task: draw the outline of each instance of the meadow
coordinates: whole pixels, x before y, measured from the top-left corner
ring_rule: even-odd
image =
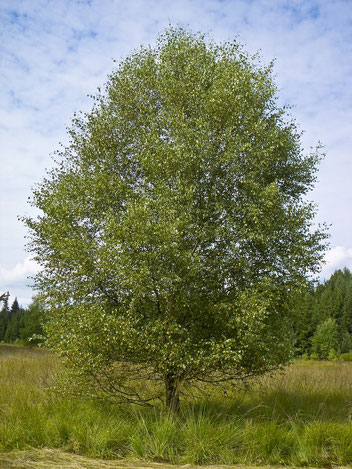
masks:
[[[183,402],[180,416],[168,415],[159,408],[148,409],[129,405],[115,405],[62,396],[53,390],[55,374],[60,365],[56,357],[43,349],[0,345],[0,450],[3,456],[12,451],[37,451],[44,448],[48,451],[60,450],[83,457],[93,457],[107,460],[144,461],[180,464],[218,464],[324,466],[352,464],[352,362],[298,361],[282,372],[253,383],[247,388],[228,388],[226,397],[220,389],[214,389],[206,395],[193,396]]]

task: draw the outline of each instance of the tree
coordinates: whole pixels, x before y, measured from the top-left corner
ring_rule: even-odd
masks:
[[[11,343],[15,342],[20,336],[20,329],[22,325],[23,319],[24,311],[19,305],[17,298],[16,297],[12,304],[11,308],[9,312],[7,326],[6,331],[4,337],[4,342]]]
[[[9,292],[7,292],[0,295],[0,303],[1,301],[4,305],[7,304],[9,295]]]
[[[257,57],[249,57],[237,42],[215,45],[201,35],[171,28],[160,36],[156,46],[143,48],[127,57],[109,77],[103,92],[98,91],[92,111],[75,117],[69,130],[70,144],[58,153],[58,163],[34,192],[31,204],[41,210],[40,217],[24,219],[31,232],[31,248],[42,268],[35,281],[49,305],[48,344],[66,357],[80,390],[98,397],[148,404],[158,397],[161,387],[141,384],[142,379],[151,379],[163,386],[167,407],[178,409],[181,385],[203,380],[215,382],[242,379],[275,369],[289,360],[291,322],[288,299],[297,286],[304,286],[308,272],[316,272],[324,250],[325,230],[312,228],[316,208],[304,198],[314,184],[320,149],[308,155],[303,153],[295,124],[278,104],[271,66],[263,67]]]
[[[294,319],[293,322],[293,326],[295,341],[295,347],[297,355],[309,354],[311,346],[311,339],[315,331],[316,327],[314,320],[313,311],[315,294],[315,290],[313,286],[305,292],[298,292],[292,299],[292,310]]]
[[[312,351],[318,358],[327,359],[332,351],[334,355],[339,354],[339,338],[338,327],[335,320],[332,318],[328,318],[323,322],[319,324],[315,333],[312,339]]]
[[[22,327],[20,331],[20,338],[24,345],[37,345],[43,342],[43,337],[44,333],[43,328],[43,324],[45,321],[45,305],[40,296],[34,296],[31,303],[28,307],[23,317],[23,322]]]
[[[2,308],[0,312],[0,341],[3,341],[4,339],[9,318],[9,309],[8,304],[9,292],[0,295],[0,300],[3,304]]]
[[[337,334],[338,346],[334,350],[343,353],[348,352],[352,350],[352,274],[346,267],[342,270],[336,270],[328,280],[311,286],[304,295],[300,294],[293,298],[294,328],[294,333],[296,342],[295,346],[298,354],[309,354],[312,350],[312,339],[315,334],[322,324],[329,320],[326,324],[330,324],[329,321],[334,320],[337,328]],[[318,334],[319,338],[324,332]],[[313,352],[317,355],[320,353]]]

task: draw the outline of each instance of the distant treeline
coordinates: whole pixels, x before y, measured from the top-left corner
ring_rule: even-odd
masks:
[[[306,294],[296,298],[293,308],[295,314],[294,335],[297,354],[322,359],[333,358],[342,353],[346,353],[352,351],[352,274],[350,270],[346,268],[334,272],[330,279],[311,288]]]
[[[0,299],[2,303],[2,308],[0,311],[0,342],[11,343],[21,343],[27,345],[37,345],[42,341],[43,331],[43,324],[45,317],[43,304],[38,297],[34,297],[32,303],[26,308],[21,308],[16,297],[11,306],[10,307],[8,302],[9,294],[5,293],[0,296]]]
[[[324,359],[333,358],[343,353],[352,352],[352,274],[350,269],[337,270],[325,283],[313,285],[306,293],[295,298],[292,308],[294,321],[293,326],[293,339],[295,343],[296,356],[301,356]],[[45,307],[38,297],[34,297],[32,303],[26,308],[20,307],[16,298],[10,307],[8,303],[8,294],[2,294],[0,298],[3,306],[0,312],[0,342],[11,343],[19,342],[23,344],[38,344],[43,338],[43,324],[45,320]]]

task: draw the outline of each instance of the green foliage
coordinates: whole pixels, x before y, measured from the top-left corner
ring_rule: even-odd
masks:
[[[34,296],[32,302],[27,309],[20,307],[16,298],[13,303],[10,310],[8,307],[7,302],[8,294],[0,314],[0,340],[6,343],[21,343],[25,345],[37,345],[44,340],[43,324],[45,320],[44,304],[39,296]]]
[[[312,313],[315,290],[310,286],[306,291],[297,293],[292,299],[292,309],[294,313],[294,320],[293,324],[296,353],[299,355],[310,355],[311,351],[311,339],[315,330],[315,325],[312,319]]]
[[[3,303],[2,308],[0,311],[0,341],[1,343],[4,339],[9,319],[9,313],[8,300],[9,294],[8,292],[6,293],[1,295],[0,300]]]
[[[344,353],[352,350],[352,273],[346,268],[344,269],[335,271],[331,278],[323,283],[310,288],[304,295],[296,295],[292,308],[294,312],[295,321],[294,326],[296,342],[296,349],[299,354],[305,353],[312,354],[312,339],[320,325],[330,318],[336,322],[338,346],[334,345],[334,350]],[[316,357],[320,356],[320,353],[313,352]]]
[[[315,209],[304,197],[314,185],[319,153],[304,156],[295,124],[278,105],[271,65],[263,67],[257,57],[249,57],[237,42],[215,45],[200,35],[171,28],[160,36],[156,46],[143,48],[127,57],[109,77],[104,92],[97,94],[92,112],[75,118],[69,131],[71,142],[58,156],[58,164],[34,192],[32,204],[43,212],[37,219],[25,219],[32,236],[30,248],[43,268],[37,276],[37,283],[50,307],[47,344],[68,358],[76,390],[97,397],[147,404],[160,396],[161,388],[138,384],[137,379],[152,379],[165,384],[167,405],[178,407],[178,389],[182,384],[205,380],[216,382],[263,374],[289,361],[291,321],[288,299],[295,289],[305,284],[308,272],[317,270],[324,248],[325,233],[313,228]]]
[[[351,334],[345,330],[340,334],[339,347],[340,350],[343,354],[352,350],[352,334]]]
[[[338,327],[336,322],[333,318],[329,318],[325,320],[325,321],[318,325],[317,329],[312,339],[312,352],[318,356],[319,358],[326,359],[330,358],[338,353],[339,349],[339,342]]]
[[[347,352],[349,353],[343,353],[339,355],[338,359],[341,361],[352,361],[352,352]]]
[[[339,355],[340,355],[339,351],[338,351],[335,349],[330,349],[328,356],[328,360],[333,361],[339,360],[338,359]]]
[[[20,330],[22,324],[24,311],[20,307],[16,297],[13,303],[9,312],[8,319],[4,336],[4,342],[9,343],[13,343],[19,338]]]
[[[43,325],[45,322],[45,306],[43,300],[38,296],[34,296],[31,303],[28,307],[23,316],[22,327],[20,331],[19,337],[24,345],[38,345],[44,341],[44,334]]]

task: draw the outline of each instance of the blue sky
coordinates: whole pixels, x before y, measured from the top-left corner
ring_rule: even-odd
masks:
[[[320,168],[319,181],[311,197],[319,206],[318,220],[331,224],[331,249],[327,254],[321,277],[327,277],[337,268],[346,266],[352,268],[352,189],[351,185],[352,163],[352,0],[179,0],[175,1],[111,0],[2,0],[0,18],[1,51],[0,124],[1,157],[0,210],[0,292],[9,290],[25,306],[33,295],[26,276],[35,273],[37,267],[25,250],[25,229],[16,216],[34,213],[26,202],[32,188],[52,165],[52,153],[67,141],[66,128],[76,110],[89,110],[93,102],[87,97],[105,82],[107,74],[114,68],[113,59],[119,60],[141,44],[153,43],[159,33],[171,23],[187,26],[194,31],[208,32],[216,41],[238,39],[252,54],[259,50],[265,63],[275,58],[276,81],[280,90],[280,102],[296,105],[292,112],[304,133],[303,142],[307,151],[320,140],[325,146],[326,157]]]

